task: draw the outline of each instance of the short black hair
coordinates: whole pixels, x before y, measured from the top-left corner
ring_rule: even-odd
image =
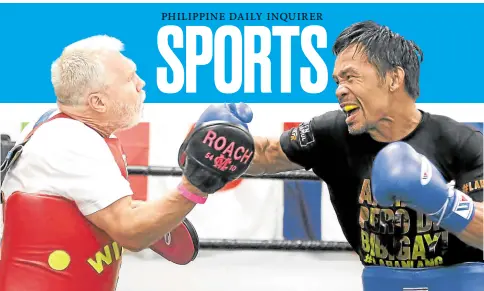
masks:
[[[386,73],[394,69],[399,66],[405,71],[405,88],[408,94],[415,99],[419,96],[420,92],[419,86],[420,64],[423,60],[423,52],[415,43],[390,30],[388,27],[380,25],[372,21],[363,21],[351,25],[343,30],[337,38],[332,49],[334,55],[337,56],[347,48],[353,45],[357,45],[356,52],[360,51],[366,55],[370,63],[375,66],[381,77],[384,78]]]

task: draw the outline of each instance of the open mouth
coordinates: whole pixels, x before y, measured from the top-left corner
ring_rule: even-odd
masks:
[[[349,118],[355,115],[360,109],[358,106],[354,105],[347,105],[343,107],[343,110],[346,114],[347,118]]]

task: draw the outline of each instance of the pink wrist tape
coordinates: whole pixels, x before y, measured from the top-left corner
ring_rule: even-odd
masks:
[[[206,197],[202,197],[198,195],[192,193],[188,190],[181,184],[179,184],[177,188],[182,196],[195,203],[199,204],[203,204],[205,203],[207,199]]]

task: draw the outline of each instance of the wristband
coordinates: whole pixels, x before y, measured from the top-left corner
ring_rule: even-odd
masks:
[[[436,220],[437,224],[447,230],[454,233],[459,233],[463,231],[468,225],[472,220],[475,214],[474,202],[469,196],[460,191],[456,189],[449,188],[449,199],[445,203],[443,207],[437,213],[431,214],[431,218],[435,221]]]
[[[189,200],[195,203],[199,204],[203,204],[206,202],[207,198],[192,193],[188,190],[181,184],[179,184],[177,188],[178,189],[180,194]]]

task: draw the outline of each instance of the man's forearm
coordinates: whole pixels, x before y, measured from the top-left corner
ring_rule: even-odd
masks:
[[[266,169],[265,171],[266,165],[261,163],[259,162],[261,161],[253,161],[250,165],[245,174],[253,176],[257,176],[262,175],[266,173]]]
[[[178,193],[176,189],[166,194],[160,199],[155,200],[142,203],[138,201],[132,204],[131,213],[126,217],[130,219],[127,223],[131,232],[127,235],[129,242],[126,244],[137,250],[149,247],[181,223],[186,216],[194,208],[196,204],[190,201]]]
[[[304,168],[299,165],[292,163],[287,157],[283,151],[280,142],[278,138],[254,137],[255,143],[255,153],[254,158],[246,172],[246,174],[256,176],[256,175],[271,174],[293,170],[298,170]]]
[[[472,220],[463,232],[457,235],[459,239],[473,247],[483,250],[483,231],[484,233],[483,226],[484,228],[483,221],[483,211],[484,213],[483,206],[484,204],[481,202],[474,202],[475,208],[475,214]]]
[[[255,176],[264,174],[267,166],[268,165],[268,161],[266,156],[267,150],[269,146],[269,139],[264,137],[254,137],[255,147],[254,157],[249,167],[246,172],[246,174]]]

